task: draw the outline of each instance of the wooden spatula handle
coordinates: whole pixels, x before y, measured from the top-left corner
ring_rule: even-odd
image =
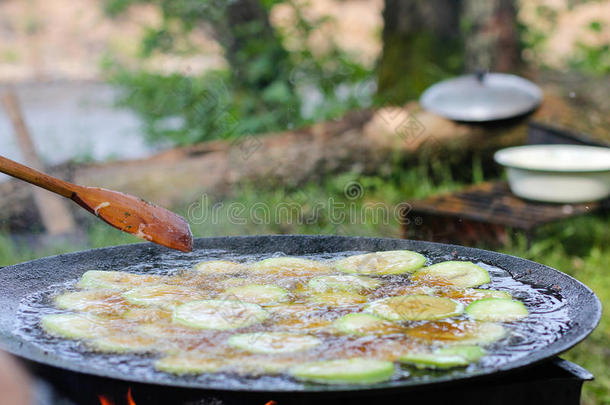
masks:
[[[0,171],[11,176],[25,181],[35,185],[46,189],[50,191],[68,198],[71,198],[76,188],[73,184],[66,182],[33,169],[1,156],[0,157]]]

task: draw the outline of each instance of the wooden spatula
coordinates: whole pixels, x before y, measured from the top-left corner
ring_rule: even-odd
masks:
[[[185,219],[180,216],[161,207],[152,204],[144,200],[124,193],[93,187],[85,187],[66,182],[0,156],[0,171],[14,177],[25,181],[71,199],[84,208],[117,229],[134,235],[140,238],[177,250],[188,252],[192,251],[193,241],[192,234],[189,226]]]

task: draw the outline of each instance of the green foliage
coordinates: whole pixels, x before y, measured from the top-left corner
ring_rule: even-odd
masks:
[[[555,9],[546,5],[539,5],[536,9],[536,13],[540,19],[546,21],[549,25],[549,29],[542,30],[534,26],[518,23],[522,49],[528,55],[527,59],[536,64],[540,64],[545,67],[540,61],[542,60],[543,49],[547,43],[548,35],[548,30],[552,31],[556,29],[558,22],[558,11]],[[576,43],[570,56],[567,61],[567,66],[572,69],[583,73],[601,76],[610,73],[610,44],[599,41],[599,45],[594,46],[582,43]],[[601,38],[602,33],[606,28],[603,21],[595,20],[591,20],[586,27],[590,31]],[[568,9],[572,9],[575,5],[586,2],[591,0],[571,0],[568,5]]]
[[[600,41],[600,45],[594,46],[581,43],[577,43],[574,54],[570,59],[569,63],[572,68],[588,73],[601,76],[610,73],[610,44],[604,43]],[[601,36],[602,32],[605,28],[604,22],[594,20],[589,23],[588,29],[597,36]]]
[[[603,44],[596,46],[586,45],[582,43],[577,43],[575,53],[569,60],[569,64],[571,68],[587,73],[600,76],[610,73],[610,44]]]
[[[306,45],[288,52],[283,45],[285,35],[295,36],[305,45],[312,32],[326,20],[311,21],[304,18],[298,7],[290,1],[285,2],[293,7],[298,18],[297,24],[286,33],[277,32],[267,23],[265,11],[281,1],[263,0],[260,15],[247,16],[239,25],[231,24],[229,2],[225,0],[184,0],[176,1],[164,0],[153,4],[158,4],[163,14],[163,21],[159,27],[149,28],[142,42],[141,55],[146,58],[157,53],[175,52],[178,46],[186,41],[189,33],[196,27],[211,26],[224,49],[230,69],[223,71],[212,71],[196,76],[177,74],[165,75],[139,70],[134,71],[120,65],[110,57],[106,60],[105,67],[109,81],[118,85],[124,90],[120,105],[131,108],[142,117],[150,140],[154,142],[168,139],[177,144],[190,144],[210,139],[231,138],[252,134],[289,129],[320,120],[338,117],[351,109],[363,106],[369,102],[371,90],[359,85],[371,77],[371,72],[354,61],[334,44],[324,55],[314,55]],[[133,3],[151,3],[153,0],[108,0],[105,9],[111,15],[121,14]],[[313,98],[317,102],[308,102],[304,107],[304,100]]]

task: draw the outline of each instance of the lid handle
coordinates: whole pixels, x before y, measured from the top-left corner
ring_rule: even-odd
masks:
[[[479,69],[476,69],[474,74],[476,78],[479,83],[482,83],[484,79],[488,72],[484,69]]]

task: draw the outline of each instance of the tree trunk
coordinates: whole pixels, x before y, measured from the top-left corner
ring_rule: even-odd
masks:
[[[385,0],[383,39],[383,50],[378,69],[378,101],[385,103],[399,104],[418,97],[425,88],[439,80],[460,71],[462,66],[459,21],[460,0]]]
[[[521,65],[519,39],[516,24],[515,0],[385,0],[383,40],[383,50],[378,69],[378,102],[397,104],[416,98],[430,85],[444,78],[463,72],[464,67],[467,73],[479,70],[502,71],[516,71]]]
[[[270,23],[267,11],[262,5],[260,0],[237,0],[228,3],[226,13],[226,22],[227,26],[225,30],[226,37],[226,55],[231,67],[239,82],[256,91],[263,89],[273,81],[284,79],[288,83],[290,64],[287,53]],[[253,69],[252,66],[265,66],[265,69]]]
[[[463,0],[462,17],[462,24],[465,28],[465,65],[466,71],[484,70],[506,72],[518,70],[521,61],[520,56],[520,46],[516,23],[516,10],[514,0]]]

